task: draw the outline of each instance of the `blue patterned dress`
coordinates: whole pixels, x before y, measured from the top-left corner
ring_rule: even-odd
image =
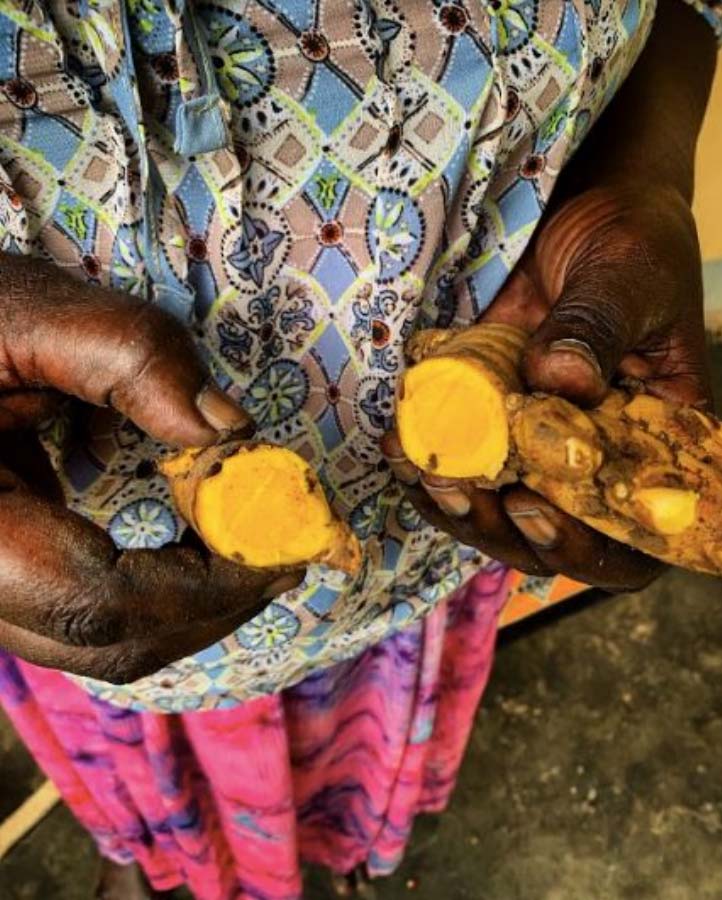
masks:
[[[257,419],[262,437],[292,446],[316,468],[334,504],[364,543],[364,568],[356,580],[313,566],[304,583],[219,644],[126,687],[86,682],[89,690],[119,705],[169,712],[224,707],[298,683],[306,674],[353,656],[427,614],[483,564],[478,554],[424,524],[402,494],[379,453],[379,438],[392,422],[394,388],[405,340],[416,327],[466,324],[485,311],[527,245],[562,167],[627,74],[644,44],[654,12],[648,0],[15,0],[0,0],[0,249],[43,257],[88,281],[146,296],[189,325],[218,382]],[[70,443],[71,424],[60,416],[44,434],[73,508],[105,527],[120,547],[158,547],[179,537],[181,526],[163,481],[144,464],[161,450],[127,421],[101,409],[89,416],[84,444]]]

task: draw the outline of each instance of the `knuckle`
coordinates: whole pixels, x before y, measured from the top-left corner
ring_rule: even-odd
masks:
[[[161,339],[166,323],[160,323],[154,313],[145,307],[139,313],[134,322],[134,330],[132,346],[128,348],[132,354],[132,380],[131,384],[135,384],[139,378],[144,374],[163,353]]]
[[[157,359],[162,359],[169,355],[176,354],[182,349],[192,354],[192,345],[184,329],[171,317],[156,307],[149,305],[144,305],[140,309],[134,323],[134,347],[136,355],[136,366],[140,372],[146,369]]]
[[[626,330],[627,322],[620,300],[613,291],[605,285],[596,287],[592,283],[581,296],[569,298],[566,302],[555,309],[554,316],[556,323],[596,335],[600,334],[604,340],[618,339],[620,327]]]
[[[107,609],[97,597],[71,597],[56,605],[50,614],[49,623],[52,637],[65,645],[84,647],[100,647],[112,645],[123,637],[124,618],[119,610]]]
[[[166,378],[172,373],[174,378],[195,376],[197,380],[203,379],[203,368],[192,340],[184,328],[164,311],[149,305],[144,305],[135,314],[129,332],[129,339],[124,346],[126,357],[124,376],[114,387],[109,398],[111,405],[122,404],[142,398],[157,380]]]
[[[591,285],[588,293],[579,298],[571,298],[554,311],[554,322],[572,335],[577,336],[593,346],[601,355],[614,354],[617,348],[623,348],[631,342],[632,324],[629,315],[625,311],[618,295],[605,287],[596,289]]]
[[[170,330],[174,330],[174,322],[162,310],[157,307],[144,303],[139,306],[133,320],[133,332],[140,347],[156,347],[160,337]]]

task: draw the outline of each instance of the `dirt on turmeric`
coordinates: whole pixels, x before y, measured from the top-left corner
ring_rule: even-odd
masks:
[[[397,422],[401,444],[407,457],[426,473],[460,480],[469,486],[493,489],[520,480],[558,507],[601,532],[666,562],[701,571],[722,575],[722,429],[716,417],[644,394],[613,390],[598,408],[584,412],[560,397],[524,394],[519,376],[520,362],[527,335],[506,325],[480,324],[457,332],[427,331],[413,337],[408,348],[410,365],[400,381],[397,399]]]

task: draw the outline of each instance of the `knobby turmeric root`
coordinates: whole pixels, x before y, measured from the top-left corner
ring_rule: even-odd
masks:
[[[160,468],[169,481],[173,498],[179,512],[213,552],[251,568],[301,567],[311,563],[321,563],[353,575],[360,567],[361,553],[358,541],[351,529],[332,512],[317,476],[304,460],[291,450],[270,444],[228,440],[213,446],[185,450],[161,462]]]
[[[426,473],[466,481],[470,486],[493,489],[520,480],[569,514],[597,530],[661,560],[695,570],[722,575],[722,427],[715,417],[643,394],[613,390],[597,409],[584,412],[562,398],[522,393],[518,369],[526,337],[523,332],[505,325],[480,324],[458,332],[428,331],[414,337],[408,347],[410,365],[400,382],[397,399],[397,422],[401,444],[407,457]]]

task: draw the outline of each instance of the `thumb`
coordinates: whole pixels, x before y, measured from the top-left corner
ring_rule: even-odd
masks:
[[[648,314],[650,306],[647,296],[650,273],[643,271],[644,262],[640,263],[638,253],[617,253],[611,256],[601,248],[595,248],[572,263],[564,274],[556,302],[528,344],[524,360],[524,375],[530,388],[548,393],[561,395],[582,405],[592,405],[602,399],[613,376],[624,356],[646,336],[650,324]]]
[[[95,405],[111,405],[156,439],[176,446],[211,443],[221,430],[252,430],[251,418],[213,383],[186,328],[169,315],[146,301],[110,290],[78,282],[57,269],[40,261],[0,255],[0,332],[3,338],[0,348],[0,391],[14,391],[29,387],[53,388]]]

